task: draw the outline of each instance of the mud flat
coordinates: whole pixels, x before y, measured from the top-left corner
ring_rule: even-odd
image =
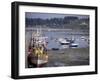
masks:
[[[89,48],[66,48],[68,49],[58,50],[48,50],[48,54],[49,58],[47,65],[44,66],[46,67],[51,67],[66,66],[74,66],[85,65],[89,65]]]

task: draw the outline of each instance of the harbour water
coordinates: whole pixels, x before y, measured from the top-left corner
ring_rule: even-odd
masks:
[[[42,33],[43,36],[48,37],[46,40],[48,42],[47,46],[49,59],[48,57],[48,61],[49,60],[47,64],[43,67],[56,67],[61,66],[59,67],[64,66],[70,66],[85,65],[89,65],[89,34],[87,30],[82,31],[80,30],[60,30],[62,29],[56,30],[45,30],[41,29]],[[26,56],[25,54],[26,58],[25,63],[26,63],[25,66],[27,69],[27,58],[28,54],[27,53],[30,40],[33,32],[36,32],[36,29],[32,30],[26,29],[25,32],[25,52]],[[65,44],[66,48],[63,48],[64,45],[61,45],[58,40],[60,39],[58,38],[69,39],[74,39],[74,44],[75,44],[79,45],[73,49],[73,47],[70,47],[66,45]],[[60,50],[52,50],[52,48],[55,48]]]
[[[86,30],[85,32],[83,31],[70,31],[72,30],[68,31],[70,30],[62,31],[45,31],[47,30],[44,31],[43,29],[42,34],[42,35],[48,37],[46,40],[48,43],[47,48],[50,49],[55,48],[62,49],[63,47],[59,42],[58,40],[61,38],[66,39],[71,39],[69,40],[74,39],[74,43],[78,45],[76,48],[85,48],[89,47],[89,35]],[[36,30],[32,31],[27,30],[29,31],[27,31],[26,29],[26,32],[29,38],[33,32],[36,32]]]

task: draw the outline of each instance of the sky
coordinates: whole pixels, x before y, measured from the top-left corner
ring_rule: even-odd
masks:
[[[64,18],[66,16],[75,16],[81,18],[88,18],[90,16],[86,15],[81,15],[69,14],[62,14],[50,13],[42,13],[30,12],[26,12],[25,15],[26,18],[40,18],[45,19],[50,18],[48,19],[53,18]]]

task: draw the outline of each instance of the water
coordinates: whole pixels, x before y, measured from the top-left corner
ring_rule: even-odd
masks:
[[[70,31],[72,32],[66,31],[60,31],[62,32],[58,31],[42,31],[43,36],[49,37],[48,38],[47,40],[48,42],[47,48],[49,49],[56,48],[62,49],[63,46],[58,42],[58,39],[61,38],[65,38],[69,39],[74,38],[75,39],[74,43],[79,45],[75,48],[85,48],[89,47],[89,34],[88,36],[87,32],[81,32],[83,31],[76,32]],[[28,33],[28,36],[31,36],[32,32],[35,32],[33,31],[28,31],[25,33]],[[79,33],[80,33],[80,34],[79,35]],[[83,38],[82,39],[82,37],[83,37]]]
[[[81,49],[73,49],[57,50],[58,51],[52,50],[48,50],[49,57],[49,61],[48,62],[44,67],[53,67],[64,66],[68,66],[83,65],[89,65],[89,51],[88,49],[89,45],[89,41],[86,40],[89,40],[89,34],[88,36],[87,32],[81,32],[83,31],[78,32],[68,31],[42,31],[43,36],[45,36],[49,38],[45,41],[49,41],[48,42],[47,48],[50,49],[55,48],[64,49],[61,47],[63,47],[58,41],[57,39],[62,38],[66,38],[70,39],[74,37],[75,41],[74,42],[75,44],[79,44],[77,45],[79,46],[74,48],[83,48]],[[25,63],[26,67],[28,67],[27,64],[28,64],[27,59],[28,54],[27,51],[28,53],[28,48],[32,33],[37,31],[35,30],[26,30],[25,33],[25,49],[26,47],[25,54],[26,54],[25,57],[26,55],[25,59],[26,57]],[[60,53],[60,57],[59,55]]]

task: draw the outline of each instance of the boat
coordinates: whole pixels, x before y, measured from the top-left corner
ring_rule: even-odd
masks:
[[[70,47],[78,47],[78,44],[74,43],[72,43],[71,42]]]
[[[52,48],[52,50],[59,50],[59,48]]]
[[[67,40],[63,38],[59,38],[58,40],[61,45],[66,45],[70,44],[70,41],[67,41]]]
[[[71,39],[67,39],[67,38],[65,39],[71,43],[74,43],[75,42],[75,38],[73,36]]]
[[[81,35],[81,40],[86,40],[86,37],[82,36]]]
[[[47,48],[47,41],[45,40],[49,37],[43,36],[41,31],[37,29],[37,32],[33,32],[32,37],[31,37],[28,49],[28,67],[42,67],[43,65],[48,63],[48,59]]]

